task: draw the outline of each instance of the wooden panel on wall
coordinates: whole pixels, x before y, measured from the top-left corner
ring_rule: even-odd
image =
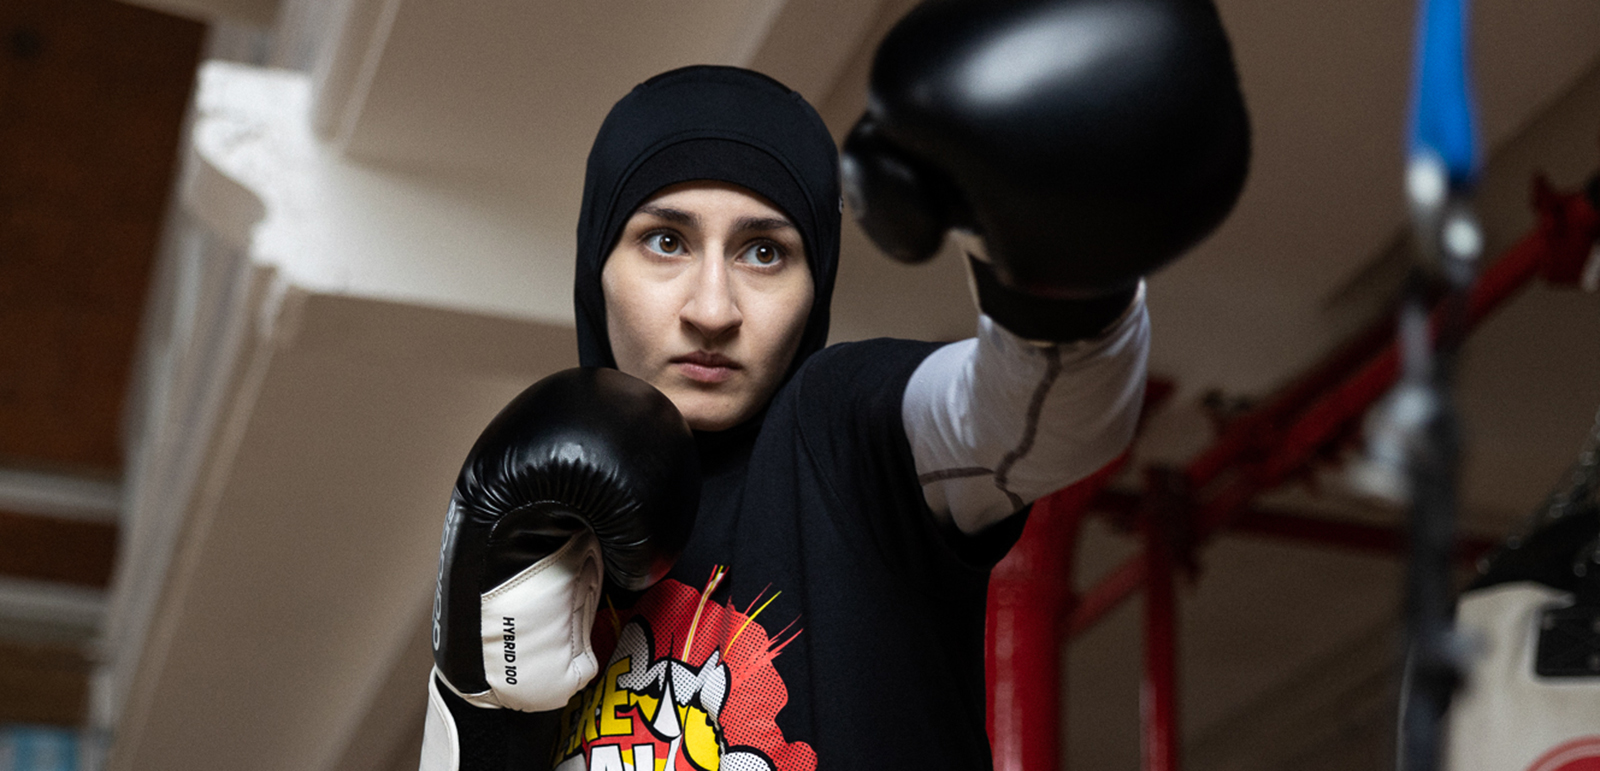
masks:
[[[115,556],[117,527],[110,523],[68,520],[19,514],[0,510],[0,577],[60,582],[83,586],[104,588],[108,583]]]
[[[0,6],[0,464],[78,470],[118,471],[121,463],[117,433],[141,311],[174,170],[179,135],[203,41],[203,24],[107,0],[8,0]]]
[[[72,645],[23,643],[0,640],[0,722],[38,723],[71,726],[81,724],[85,718],[89,676],[91,665],[83,651]]]

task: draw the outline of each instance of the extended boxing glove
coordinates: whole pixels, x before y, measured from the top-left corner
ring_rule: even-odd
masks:
[[[862,227],[885,252],[906,262],[931,258],[952,228],[978,237],[973,251],[999,284],[1035,297],[1078,299],[1129,296],[1141,277],[1176,257],[1215,229],[1237,201],[1248,167],[1250,129],[1229,46],[1215,9],[1208,0],[928,0],[911,11],[886,36],[872,62],[869,108],[845,140],[841,162],[845,192]]]
[[[422,769],[504,768],[512,756],[529,753],[528,734],[537,724],[508,713],[558,710],[596,674],[597,664],[588,642],[603,581],[628,590],[642,590],[663,577],[687,542],[698,505],[699,469],[692,433],[669,399],[644,382],[611,369],[577,368],[546,377],[520,394],[490,422],[470,451],[453,490],[443,533],[433,615],[434,670],[424,744]]]

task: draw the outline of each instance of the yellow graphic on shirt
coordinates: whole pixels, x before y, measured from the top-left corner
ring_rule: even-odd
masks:
[[[772,721],[787,701],[787,691],[771,662],[794,637],[774,641],[759,624],[750,623],[776,596],[741,612],[708,600],[726,572],[718,567],[702,592],[668,579],[646,594],[626,623],[596,632],[616,632],[615,647],[601,676],[569,704],[562,717],[563,741],[557,752],[561,771],[815,771],[815,755],[807,743],[786,741]]]

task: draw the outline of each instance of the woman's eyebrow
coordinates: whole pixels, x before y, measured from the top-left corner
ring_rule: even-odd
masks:
[[[771,231],[787,229],[797,229],[790,221],[784,218],[766,217],[744,217],[735,221],[733,231],[741,233],[754,230],[763,231]]]
[[[670,222],[692,228],[699,228],[702,224],[701,218],[695,213],[669,207],[647,204],[638,208],[637,212]],[[784,217],[760,217],[741,217],[733,223],[732,231],[739,233],[751,231],[772,231],[788,229],[797,230],[796,226]]]
[[[698,228],[700,224],[700,218],[692,213],[677,209],[647,204],[638,208],[638,212],[646,214],[677,224]]]

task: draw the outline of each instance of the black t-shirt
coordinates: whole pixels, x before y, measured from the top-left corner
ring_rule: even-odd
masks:
[[[763,418],[735,431],[700,436],[704,470],[701,507],[690,544],[667,578],[638,598],[607,597],[599,610],[594,635],[602,673],[564,711],[556,758],[563,768],[611,769],[636,768],[808,771],[818,768],[991,768],[984,722],[984,626],[988,568],[1017,539],[1024,517],[1013,517],[973,539],[942,528],[924,502],[901,418],[901,402],[909,376],[937,344],[876,340],[831,347],[812,356],[776,396]]]

